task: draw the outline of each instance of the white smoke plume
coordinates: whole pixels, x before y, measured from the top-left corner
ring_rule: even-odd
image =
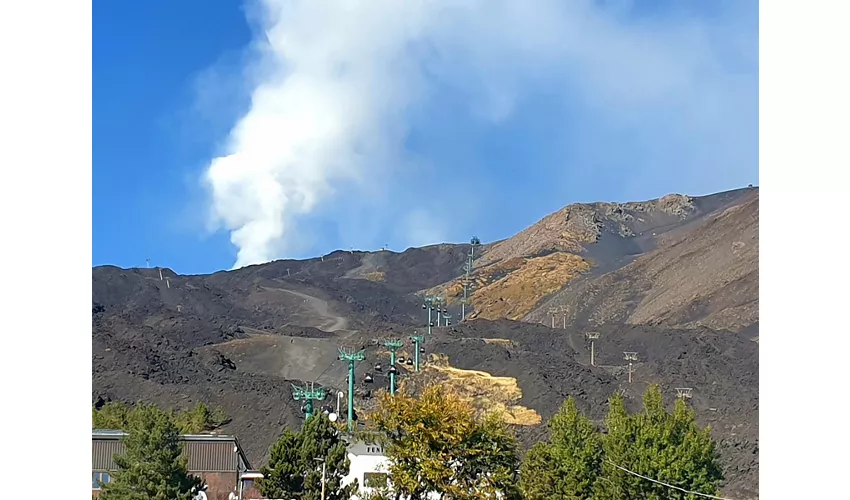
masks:
[[[253,49],[258,57],[249,110],[234,126],[224,146],[225,154],[212,160],[204,176],[211,192],[212,216],[239,250],[234,268],[284,257],[298,238],[297,221],[342,197],[357,205],[359,192],[366,198],[380,196],[383,187],[412,164],[404,143],[418,113],[434,104],[432,93],[439,84],[461,89],[470,96],[467,113],[495,123],[508,119],[520,104],[526,87],[545,85],[598,110],[600,115],[625,127],[640,128],[644,110],[662,107],[673,119],[675,128],[717,128],[719,113],[725,121],[741,104],[725,97],[739,83],[734,70],[724,67],[717,48],[755,59],[754,34],[735,29],[734,21],[713,31],[691,17],[656,22],[628,17],[632,3],[577,0],[264,0],[251,4],[259,24]],[[420,205],[412,204],[393,216],[412,221],[432,218]],[[431,237],[414,226],[410,240]],[[734,3],[723,3],[727,20],[735,17],[726,11],[739,8]],[[349,213],[357,213],[359,206],[349,206]]]

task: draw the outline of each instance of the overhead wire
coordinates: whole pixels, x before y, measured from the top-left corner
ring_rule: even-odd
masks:
[[[623,471],[633,475],[660,485],[687,493],[717,500],[733,500],[729,498],[716,496],[712,495],[689,490],[673,485],[648,477],[620,466],[609,460],[605,460],[611,465]]]

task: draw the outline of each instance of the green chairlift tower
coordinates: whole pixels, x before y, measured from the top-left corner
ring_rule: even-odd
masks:
[[[415,350],[414,355],[415,370],[416,372],[420,371],[420,354],[422,342],[424,341],[424,336],[415,335],[410,337],[410,340],[413,341]]]
[[[465,274],[463,280],[463,292],[461,322],[465,320],[466,312],[466,306],[469,300],[469,288],[471,284],[471,274],[473,270],[473,265],[475,250],[477,246],[481,245],[480,239],[474,235],[469,242],[471,246],[468,255],[468,259],[464,266]]]
[[[436,304],[436,309],[437,315],[436,322],[436,326],[441,327],[442,315],[447,313],[446,304],[446,300],[442,297],[439,296],[435,298]]]
[[[422,307],[428,311],[428,318],[427,322],[428,330],[428,335],[431,335],[432,333],[431,329],[433,324],[432,315],[432,311],[436,308],[439,315],[439,307],[440,297],[434,296],[426,296]]]
[[[354,377],[355,365],[357,361],[361,361],[365,359],[365,353],[363,350],[356,352],[353,349],[341,348],[339,350],[339,360],[347,361],[349,369],[348,379],[347,416],[347,425],[349,431],[353,430],[354,381]]]
[[[390,367],[388,371],[390,376],[390,394],[395,395],[396,384],[395,383],[395,377],[397,373],[397,370],[395,366],[396,356],[396,351],[404,345],[403,341],[399,340],[386,340],[382,344],[389,349],[391,357]]]
[[[326,396],[326,389],[320,386],[317,390],[311,382],[309,388],[307,385],[301,386],[292,385],[292,395],[294,400],[299,401],[305,401],[305,422],[313,415],[313,401],[317,401],[324,400]]]

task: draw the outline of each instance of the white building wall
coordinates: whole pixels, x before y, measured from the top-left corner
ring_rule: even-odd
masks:
[[[343,478],[342,483],[344,486],[350,484],[356,479],[358,482],[361,493],[370,493],[373,489],[365,487],[364,476],[367,473],[388,473],[388,466],[389,462],[380,445],[367,444],[362,442],[349,445],[348,450],[348,458],[350,462],[350,467],[349,474]],[[359,500],[360,496],[353,496],[352,499]]]
[[[348,458],[350,462],[349,474],[343,478],[342,483],[344,486],[350,484],[356,479],[359,485],[361,496],[356,495],[352,496],[352,500],[361,500],[363,494],[371,493],[373,489],[365,487],[364,478],[364,474],[372,472],[384,473],[388,473],[389,459],[385,456],[382,448],[378,445],[362,443],[349,444],[348,449]],[[439,500],[440,495],[433,492],[426,496],[432,500]]]

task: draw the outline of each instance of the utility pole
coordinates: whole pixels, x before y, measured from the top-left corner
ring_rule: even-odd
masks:
[[[555,308],[550,308],[548,312],[551,316],[551,328],[555,329],[555,319],[557,311],[557,309]]]
[[[446,327],[450,326],[450,320],[452,316],[446,313],[444,313],[443,317],[445,321],[445,325]]]
[[[624,352],[624,358],[628,363],[628,381],[631,385],[632,381],[633,366],[632,363],[633,361],[637,361],[637,352]]]
[[[311,383],[309,387],[307,385],[303,386],[292,385],[292,395],[294,400],[299,401],[305,401],[305,423],[312,416],[313,410],[313,401],[317,401],[324,400],[326,396],[326,390],[321,387],[317,389],[314,387],[314,383]]]
[[[445,311],[445,307],[444,309],[445,302],[443,298],[439,296],[435,297],[436,305],[437,316],[436,320],[436,324],[438,327],[441,326],[441,316]]]
[[[340,416],[341,406],[341,398],[346,395],[341,391],[338,391],[340,392],[337,392],[337,397],[336,414]]]
[[[415,371],[418,372],[420,371],[420,352],[422,343],[424,340],[424,336],[415,335],[410,337],[414,344],[415,351],[414,352],[414,360]]]
[[[365,353],[363,350],[356,352],[350,349],[341,348],[339,350],[339,360],[347,361],[349,369],[348,380],[348,394],[347,425],[349,431],[353,430],[354,379],[355,367],[355,362],[365,360]]]
[[[590,362],[591,366],[595,366],[595,340],[599,339],[600,335],[599,332],[587,332],[585,335],[586,339],[590,340],[591,345],[591,349]]]
[[[148,257],[147,256],[145,260],[146,262],[146,266],[149,270],[150,266],[150,260],[152,260]]]
[[[161,268],[157,268],[159,272],[160,281],[163,281],[163,277],[162,270]]]
[[[398,372],[395,366],[396,356],[396,351],[404,345],[403,341],[399,340],[386,340],[382,344],[389,349],[391,357],[390,367],[388,371],[390,376],[390,394],[394,396],[396,387],[395,382],[395,377]]]
[[[321,489],[321,500],[325,500],[326,482],[326,458],[315,458],[315,460],[322,463]]]
[[[686,398],[690,399],[692,396],[692,388],[676,388],[677,393],[677,397],[683,400]]]

